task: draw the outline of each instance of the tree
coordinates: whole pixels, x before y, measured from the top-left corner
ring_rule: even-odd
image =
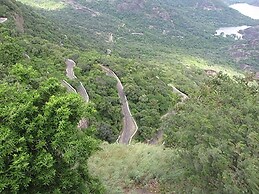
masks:
[[[166,133],[167,134],[166,145],[178,149],[181,156],[180,165],[184,172],[178,177],[183,186],[181,191],[184,190],[188,193],[259,193],[259,177],[257,172],[259,167],[258,156],[259,133],[258,128],[259,124],[258,115],[259,111],[258,102],[259,98],[258,91],[258,86],[251,86],[244,80],[237,79],[234,81],[222,74],[203,85],[200,91],[182,106],[180,111],[168,121]]]
[[[29,87],[31,82],[23,78],[24,75],[30,79],[30,74],[24,73],[23,66],[19,65],[13,69],[14,76],[18,76],[14,84],[3,83],[0,87],[0,97],[2,101],[0,105],[0,119],[1,123],[0,144],[0,193],[102,193],[102,188],[98,182],[91,177],[88,173],[86,162],[87,158],[98,148],[98,142],[93,135],[93,129],[90,128],[82,130],[77,129],[77,124],[81,118],[93,114],[93,108],[85,104],[79,95],[73,94],[67,94],[56,79],[51,78],[41,83],[38,88]]]

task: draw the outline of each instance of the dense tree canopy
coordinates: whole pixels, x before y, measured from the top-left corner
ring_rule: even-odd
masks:
[[[99,65],[104,65],[113,70],[120,79],[124,87],[132,114],[139,126],[133,140],[147,143],[159,132],[165,131],[165,144],[168,148],[137,144],[127,148],[134,152],[138,150],[134,156],[125,151],[125,147],[107,144],[111,157],[104,151],[97,154],[100,168],[91,170],[101,174],[101,180],[109,179],[110,191],[117,192],[128,192],[130,186],[152,188],[161,193],[259,193],[258,160],[259,131],[258,86],[252,74],[244,79],[234,78],[221,74],[212,78],[206,73],[212,71],[215,75],[222,69],[232,74],[238,74],[235,70],[229,71],[229,65],[237,64],[229,58],[229,51],[234,48],[244,54],[246,60],[239,60],[239,64],[246,64],[258,66],[257,56],[253,58],[246,46],[253,45],[257,41],[237,40],[212,35],[219,26],[256,25],[257,21],[249,19],[230,9],[219,0],[186,0],[164,1],[160,0],[140,1],[95,1],[75,0],[73,5],[56,0],[39,0],[41,9],[35,9],[13,0],[1,0],[0,16],[9,19],[0,25],[0,193],[104,193],[103,187],[88,172],[87,160],[98,148],[100,140],[114,143],[121,132],[122,122],[121,104],[116,87],[117,81],[103,72]],[[89,93],[90,103],[86,104],[78,94],[66,92],[65,88],[60,85],[64,79],[76,89],[81,82]],[[66,77],[66,59],[73,59],[76,64],[74,71],[77,79],[71,80]],[[170,84],[191,97],[183,103]],[[82,118],[86,118],[88,127],[84,129],[78,129],[78,123]],[[38,6],[37,1],[25,0],[33,6]],[[115,184],[120,183],[120,191],[113,190]],[[137,10],[133,9],[136,2],[142,4]],[[109,34],[113,34],[114,41],[107,41]],[[102,13],[95,16],[95,11]],[[121,177],[125,172],[126,178]],[[126,9],[119,9],[126,5]]]
[[[98,147],[98,141],[94,138],[93,130],[90,128],[79,130],[77,127],[79,120],[84,117],[90,118],[94,111],[91,105],[86,105],[78,95],[72,94],[66,94],[59,81],[53,78],[50,78],[42,82],[37,82],[37,72],[30,67],[26,67],[20,64],[13,66],[8,77],[12,77],[11,80],[1,84],[0,89],[1,100],[0,109],[1,131],[0,164],[0,189],[1,193],[83,193],[98,192],[94,186],[94,180],[88,175],[87,168],[85,161]]]
[[[166,131],[167,133],[166,145],[181,151],[181,167],[184,171],[182,175],[179,179],[183,190],[188,193],[192,191],[195,193],[259,193],[258,161],[259,129],[259,109],[258,105],[259,99],[258,90],[258,86],[251,86],[244,80],[231,80],[228,76],[220,75],[202,86],[198,93],[182,106],[177,114],[172,118],[168,122]]]

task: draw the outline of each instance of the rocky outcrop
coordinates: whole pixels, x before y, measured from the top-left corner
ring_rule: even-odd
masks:
[[[258,26],[254,26],[246,29],[241,32],[243,35],[243,39],[250,40],[257,40],[258,42],[259,38],[259,24]]]
[[[170,20],[170,14],[165,10],[159,7],[153,7],[152,12],[153,12],[153,16],[154,15],[157,17],[162,18],[162,19],[167,21]]]
[[[92,17],[93,16],[94,17],[102,15],[100,13],[100,12],[94,10],[82,5],[74,0],[63,0],[63,3],[64,1],[67,5],[68,4],[75,9],[81,11],[90,13]]]
[[[14,14],[13,19],[14,17],[15,24],[17,28],[18,31],[22,33],[24,33],[24,20],[22,16],[17,14]]]
[[[118,4],[117,6],[117,10],[120,11],[131,11],[135,12],[140,10],[144,8],[145,1],[143,0],[127,0],[123,2]]]
[[[259,26],[254,26],[241,31],[240,33],[242,33],[243,37],[243,41],[238,41],[229,49],[231,57],[237,62],[241,62],[239,64],[241,69],[248,71],[253,71],[253,65],[248,62],[247,61],[244,65],[244,60],[251,59],[255,59],[253,60],[259,61]]]
[[[217,71],[211,69],[207,69],[205,70],[204,70],[207,76],[216,76],[218,74]]]

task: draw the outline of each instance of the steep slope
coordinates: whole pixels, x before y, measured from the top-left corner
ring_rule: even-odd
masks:
[[[0,97],[1,101],[0,106],[0,150],[1,154],[0,159],[0,193],[103,193],[101,184],[89,174],[87,166],[85,162],[90,155],[98,149],[99,141],[96,137],[94,129],[90,128],[78,129],[77,125],[80,119],[85,117],[89,119],[94,117],[95,108],[90,104],[86,104],[78,95],[71,93],[70,95],[61,84],[61,80],[65,78],[65,68],[64,59],[69,52],[68,50],[41,38],[45,36],[45,32],[49,29],[54,29],[54,26],[44,26],[50,24],[47,22],[41,24],[46,28],[38,37],[29,35],[30,33],[26,25],[33,21],[40,21],[40,16],[30,9],[13,1],[1,1],[1,6],[4,10],[3,16],[7,18],[6,22],[0,24]],[[23,10],[31,11],[23,14]],[[35,31],[39,26],[35,24]]]
[[[225,54],[226,48],[231,42],[231,40],[222,40],[217,37],[212,37],[218,27],[238,25],[252,25],[259,23],[243,16],[236,11],[227,7],[224,3],[219,0],[203,0],[181,1],[158,1],[160,0],[144,1],[139,0],[131,1],[75,1],[63,1],[66,5],[64,8],[53,11],[44,11],[46,16],[60,22],[66,26],[67,35],[72,34],[76,31],[81,40],[77,44],[85,48],[93,47],[103,52],[109,49],[113,52],[125,57],[132,56],[144,58],[144,56],[149,57],[159,54],[157,51],[170,52],[172,47],[176,47],[193,54],[198,54],[204,57],[216,59],[218,56],[208,55],[206,50],[216,50],[212,53],[218,52],[227,58]],[[189,49],[191,44],[196,50]],[[113,41],[108,40],[112,35]],[[88,40],[87,44],[84,40]]]
[[[256,22],[239,14],[220,1],[160,1],[156,0],[148,1],[63,1],[64,6],[53,10],[51,2],[60,3],[60,1],[41,1],[44,9],[36,9],[38,13],[44,14],[45,18],[54,22],[58,28],[57,32],[52,33],[45,39],[57,41],[55,33],[59,32],[57,37],[64,37],[59,42],[59,46],[72,49],[71,45],[83,50],[69,57],[77,62],[79,69],[77,74],[88,89],[91,98],[95,104],[99,114],[99,121],[104,117],[105,123],[97,123],[99,137],[113,143],[118,137],[121,125],[121,118],[119,100],[116,94],[116,86],[108,77],[104,78],[95,64],[103,64],[111,67],[120,77],[137,123],[140,128],[137,135],[139,140],[150,140],[161,124],[160,117],[172,108],[176,102],[177,96],[173,94],[168,84],[171,83],[183,91],[189,93],[208,77],[203,70],[226,71],[226,66],[235,64],[229,58],[227,51],[229,46],[235,40],[212,36],[219,25],[234,25],[248,23],[252,25]],[[95,49],[100,53],[96,54],[91,53],[87,54],[80,52],[84,50],[91,50]],[[34,7],[33,1],[23,1]],[[111,56],[103,56],[108,50]],[[76,87],[78,83],[71,83]],[[112,96],[106,95],[111,92]],[[40,32],[37,36],[42,36]]]
[[[31,7],[5,0],[1,6],[2,16],[6,21],[0,24],[0,65],[1,91],[0,118],[1,124],[0,193],[52,193],[105,193],[98,181],[92,178],[93,174],[99,177],[104,183],[108,193],[173,193],[258,193],[258,100],[258,84],[251,75],[241,78],[229,78],[218,71],[223,71],[233,75],[239,75],[235,70],[225,68],[232,63],[225,60],[223,53],[236,40],[213,36],[214,29],[222,24],[234,25],[249,21],[251,25],[257,23],[229,9],[219,1],[166,1],[63,1],[61,8],[58,0],[39,0],[37,8]],[[122,129],[122,121],[121,104],[116,87],[118,80],[105,75],[100,65],[104,65],[114,71],[125,91],[132,113],[139,129],[130,146],[109,144],[88,162],[91,167],[91,174],[88,173],[87,159],[96,151],[100,139],[111,143],[116,141]],[[140,144],[134,145],[136,141],[147,142],[155,135],[158,129],[164,129],[166,135],[163,140],[168,148]],[[90,102],[85,103],[79,95],[73,93],[73,88],[83,84],[89,94]],[[69,75],[79,78],[71,80],[66,78],[66,58],[76,63]],[[78,123],[83,117],[87,127],[78,128]],[[230,13],[237,16],[241,21],[230,21]],[[215,15],[229,18],[223,24]],[[68,83],[70,94],[61,83]],[[26,0],[31,6],[35,6],[35,1]],[[190,100],[185,103],[180,103],[189,96]],[[178,95],[179,90],[183,98]]]

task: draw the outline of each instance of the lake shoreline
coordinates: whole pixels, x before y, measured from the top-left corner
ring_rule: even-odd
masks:
[[[243,33],[240,31],[243,31],[253,26],[242,25],[244,26],[223,27],[217,29],[215,35],[218,36],[222,35],[224,37],[231,36],[237,40],[243,39]],[[237,3],[229,6],[229,7],[238,11],[242,14],[249,17],[253,19],[259,19],[259,7],[245,3]]]

